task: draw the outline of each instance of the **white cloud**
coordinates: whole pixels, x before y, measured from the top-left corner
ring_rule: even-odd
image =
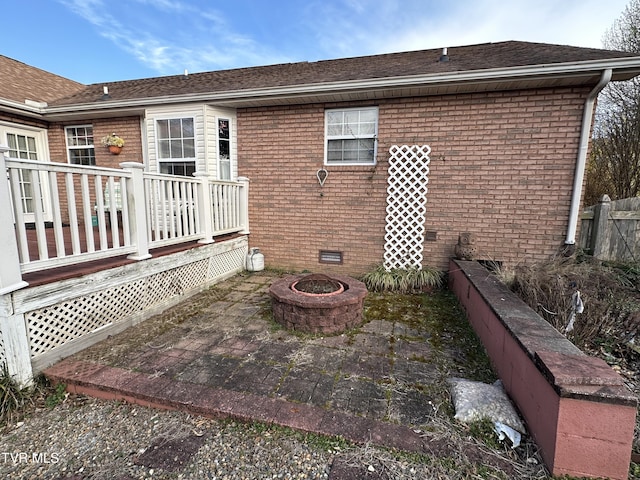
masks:
[[[601,48],[602,36],[624,9],[627,0],[609,0],[604,9],[601,0],[514,0],[507,2],[499,0],[312,0],[305,2],[282,0],[267,29],[261,14],[249,15],[240,5],[223,9],[211,8],[211,2],[191,0],[133,0],[118,8],[116,18],[111,0],[57,0],[94,26],[96,33],[110,40],[116,46],[160,74],[177,74],[186,69],[193,72],[298,60],[313,60],[511,40],[520,40]]]
[[[421,1],[417,0],[370,2],[364,7],[365,0],[346,0],[340,6],[335,3],[317,9],[325,12],[315,24],[315,31],[325,52],[337,51],[345,55],[359,54],[358,50],[370,53],[400,51],[512,40],[517,40],[564,44],[586,47],[602,48],[602,35],[622,13],[628,0],[609,0],[605,6],[601,0],[536,0],[513,0],[509,2],[494,0]]]
[[[96,32],[136,58],[140,62],[161,74],[177,74],[186,69],[192,72],[233,67],[245,64],[252,65],[277,58],[259,45],[248,35],[230,30],[227,26],[224,16],[214,9],[202,9],[184,2],[165,0],[137,0],[120,9],[117,20],[111,13],[112,6],[104,0],[58,0],[71,10],[96,27]]]

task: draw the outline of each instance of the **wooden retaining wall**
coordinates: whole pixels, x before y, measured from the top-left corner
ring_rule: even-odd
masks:
[[[587,356],[530,308],[482,266],[475,262],[450,260],[449,286],[465,309],[469,320],[485,347],[494,367],[512,400],[525,420],[529,432],[539,447],[545,463],[553,475],[563,475],[627,479],[636,417],[637,399],[624,385],[623,379],[602,360]]]

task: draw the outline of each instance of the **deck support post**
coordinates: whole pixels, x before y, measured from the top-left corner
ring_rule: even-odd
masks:
[[[23,314],[15,314],[13,310],[12,299],[12,294],[0,295],[0,334],[2,341],[5,356],[4,361],[8,374],[17,382],[20,387],[24,387],[30,385],[33,381],[33,373],[31,361],[28,334]]]

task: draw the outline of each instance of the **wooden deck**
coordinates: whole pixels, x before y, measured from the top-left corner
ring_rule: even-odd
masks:
[[[81,263],[67,266],[23,274],[23,280],[29,283],[31,287],[82,276],[99,271],[117,267],[135,262],[137,261],[128,259],[126,255],[122,255],[109,258]],[[195,241],[152,249],[149,253],[154,257],[162,256],[199,247],[203,245]],[[27,234],[30,256],[32,260],[37,259],[38,246],[36,233],[35,229],[28,229]],[[56,257],[56,247],[53,229],[47,227],[46,234],[49,257]],[[63,227],[63,232],[66,254],[71,254],[71,236],[69,227]],[[239,233],[216,236],[215,241],[223,241],[241,236]],[[86,249],[86,236],[84,230],[80,231],[80,244]],[[96,241],[96,249],[100,248],[98,227],[94,227],[94,237]],[[108,230],[108,244],[112,246],[111,235],[112,231]],[[120,227],[119,232],[121,245],[123,242],[122,229]]]

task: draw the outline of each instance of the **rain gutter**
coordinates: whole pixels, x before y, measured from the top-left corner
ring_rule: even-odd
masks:
[[[596,98],[600,92],[610,81],[612,77],[612,69],[608,68],[603,71],[599,82],[591,91],[586,99],[583,114],[582,125],[579,148],[577,157],[576,164],[570,209],[570,213],[565,245],[575,245],[575,241],[582,193],[582,188],[584,179],[591,128]]]

